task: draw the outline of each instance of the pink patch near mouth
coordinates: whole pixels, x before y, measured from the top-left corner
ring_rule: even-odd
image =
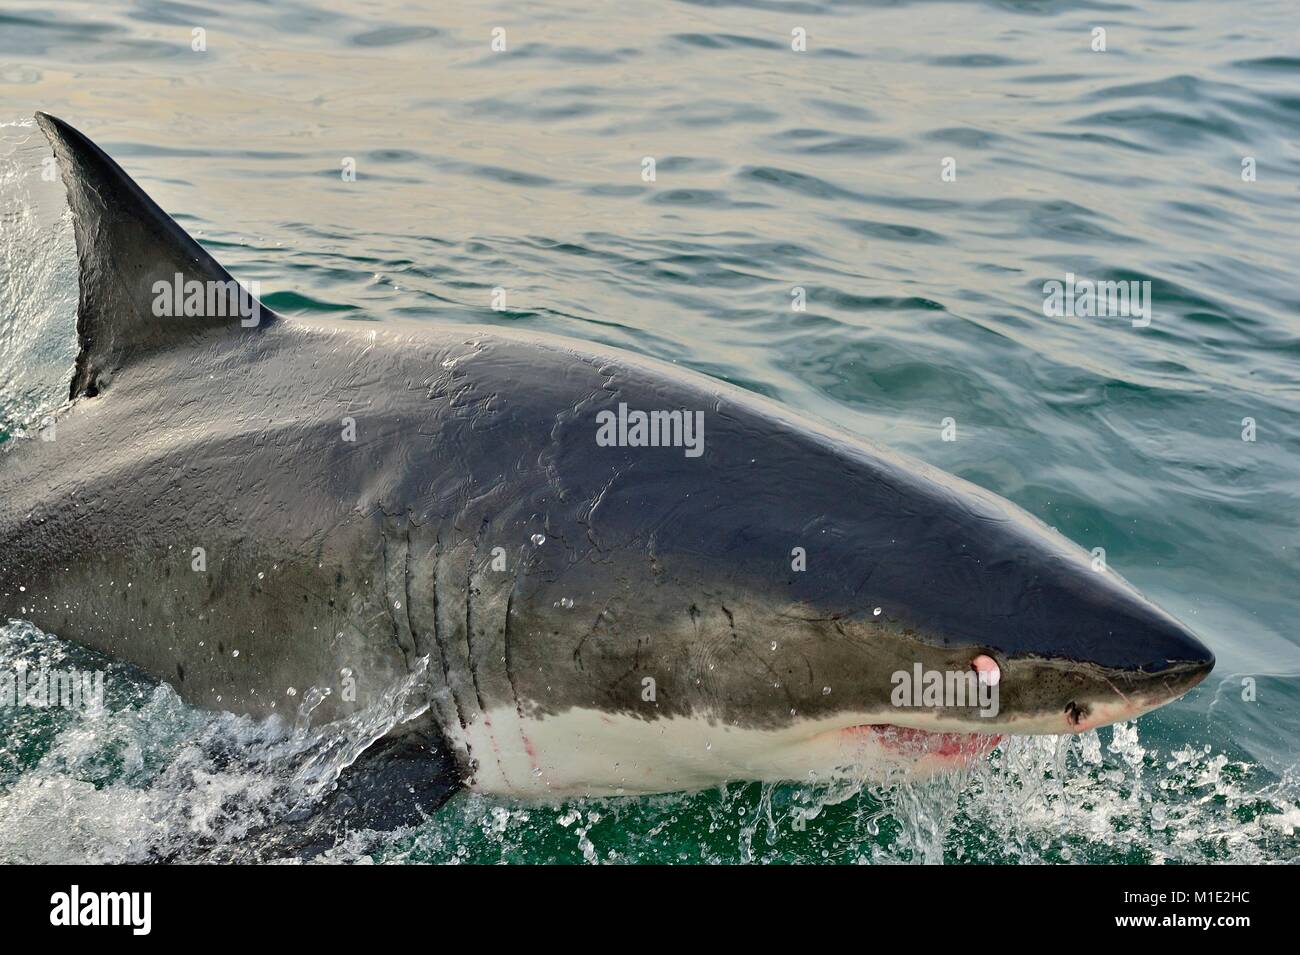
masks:
[[[919,759],[926,756],[933,756],[949,759],[971,759],[984,756],[993,750],[1002,739],[1001,735],[970,733],[932,732],[914,728],[889,724],[871,724],[849,728],[846,732],[872,734],[885,748],[909,757]]]

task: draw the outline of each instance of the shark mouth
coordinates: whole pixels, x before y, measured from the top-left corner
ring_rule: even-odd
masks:
[[[974,733],[933,732],[911,727],[889,724],[867,724],[847,728],[844,732],[856,735],[868,736],[885,749],[903,756],[917,760],[926,757],[967,761],[982,757],[992,751],[1002,739],[1001,735]]]

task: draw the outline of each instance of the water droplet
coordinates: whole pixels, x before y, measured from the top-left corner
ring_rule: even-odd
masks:
[[[824,686],[822,689],[822,695],[830,695],[831,691],[831,686]]]
[[[286,692],[288,696],[292,697],[296,697],[298,691],[293,687],[289,687]]]
[[[232,657],[237,657],[240,655],[240,651],[236,650],[232,651]]]
[[[882,614],[882,608],[876,607],[873,611],[873,615],[878,616]]]
[[[545,534],[537,533],[532,535],[531,540],[535,545],[540,546],[544,544],[546,540]]]
[[[263,572],[259,572],[256,577],[260,580],[264,579],[264,575],[265,576]]]
[[[778,646],[777,642],[773,641],[770,645],[770,648],[772,651],[776,651]]]

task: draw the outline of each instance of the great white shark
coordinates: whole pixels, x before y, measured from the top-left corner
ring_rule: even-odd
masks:
[[[235,280],[88,138],[58,118],[37,114],[63,171],[80,264],[79,353],[67,403],[47,439],[12,440],[0,456],[0,618],[13,617],[133,663],[198,705],[262,717],[290,709],[310,690],[327,693],[315,717],[345,718],[417,671],[428,710],[400,733],[406,777],[437,777],[437,803],[457,787],[526,798],[693,790],[729,781],[921,775],[978,759],[1004,734],[1071,734],[1134,717],[1183,695],[1209,673],[1215,659],[1193,632],[1055,531],[999,496],[722,382],[615,349],[499,327],[334,323],[280,316],[245,295],[252,312],[216,308],[208,297],[187,310],[176,281],[220,288]],[[995,712],[942,697],[900,698],[898,674],[971,674],[998,691]]]

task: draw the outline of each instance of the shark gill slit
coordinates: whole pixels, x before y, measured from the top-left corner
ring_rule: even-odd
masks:
[[[480,711],[487,721],[487,710],[479,682],[476,664],[473,631],[473,573],[481,539],[489,519],[485,517],[481,523],[472,544],[466,571],[466,609],[465,636],[467,651],[468,667]]]
[[[402,587],[403,585],[403,593],[406,627],[415,648],[414,652],[418,654],[419,650],[419,645],[414,621],[411,615],[412,603],[410,588],[411,572],[411,553],[410,516],[408,512],[404,533],[405,546]],[[410,669],[408,660],[408,671]]]
[[[430,568],[430,555],[434,555],[431,567],[436,567],[436,547],[428,545],[426,536],[422,532],[424,528],[408,513],[407,531],[408,545],[405,588],[411,631],[419,654],[436,658],[436,664],[426,668],[429,701],[440,732],[445,736],[455,724],[463,724],[450,691],[449,669],[445,656],[436,636],[436,612],[432,621],[428,619],[429,604],[436,604],[436,599],[427,602],[419,586],[424,579],[421,575],[429,572],[428,583],[432,590],[433,577]]]
[[[433,557],[430,563],[433,580],[431,589],[434,603],[432,619],[434,643],[438,647],[439,657],[442,664],[449,697],[456,712],[457,719],[463,731],[468,727],[451,678],[451,664],[444,647],[442,631],[439,625],[439,611],[441,602],[440,579],[438,568],[442,553],[440,532],[435,538]],[[465,743],[466,753],[472,763],[472,748],[466,739]]]
[[[517,686],[511,654],[510,628],[514,597],[519,584],[519,575],[523,565],[523,550],[521,546],[517,557],[515,574],[507,597],[503,633],[504,652],[506,675],[511,688],[518,720],[516,725],[526,753],[535,772],[541,774],[541,768],[537,761],[534,748],[524,729],[524,713]]]
[[[415,650],[414,638],[409,629],[409,609],[401,607],[394,578],[400,557],[403,569],[410,558],[405,536],[398,539],[398,535],[389,533],[389,529],[386,525],[382,531],[382,550],[384,570],[383,592],[392,628],[394,642],[402,656],[408,673],[413,669],[412,655]],[[400,555],[393,551],[400,545],[403,551]],[[405,635],[403,631],[403,624],[407,624]],[[389,520],[385,514],[385,525]]]
[[[439,665],[443,678],[443,687],[450,689],[449,666],[437,637],[436,619],[436,578],[431,584],[434,605],[432,618],[430,625],[432,629],[431,633],[426,631],[424,635],[426,639],[431,638],[434,649],[437,654]],[[408,574],[406,585],[409,600],[411,593],[411,583],[414,578],[414,573],[411,569],[409,562],[409,551],[408,554]],[[430,551],[434,559],[428,562],[436,575],[437,546],[435,540],[435,545]],[[408,603],[408,611],[412,610],[414,604]]]
[[[468,601],[468,594],[458,589],[458,561],[464,557],[464,548],[457,548],[454,530],[452,534],[453,543],[443,546],[440,531],[435,576],[437,637],[448,663],[449,687],[459,713],[461,725],[466,730],[476,723],[481,712],[473,682],[473,675],[466,638],[456,634],[456,627],[463,626],[464,614],[456,605],[456,600],[462,596]]]
[[[474,597],[473,576],[483,532],[490,520],[485,516],[472,543],[466,571],[466,607],[465,632],[468,666],[483,723],[486,730],[498,771],[502,779],[510,779],[501,758],[500,747],[496,739],[488,709],[483,698],[478,676],[473,631],[473,613]]]

